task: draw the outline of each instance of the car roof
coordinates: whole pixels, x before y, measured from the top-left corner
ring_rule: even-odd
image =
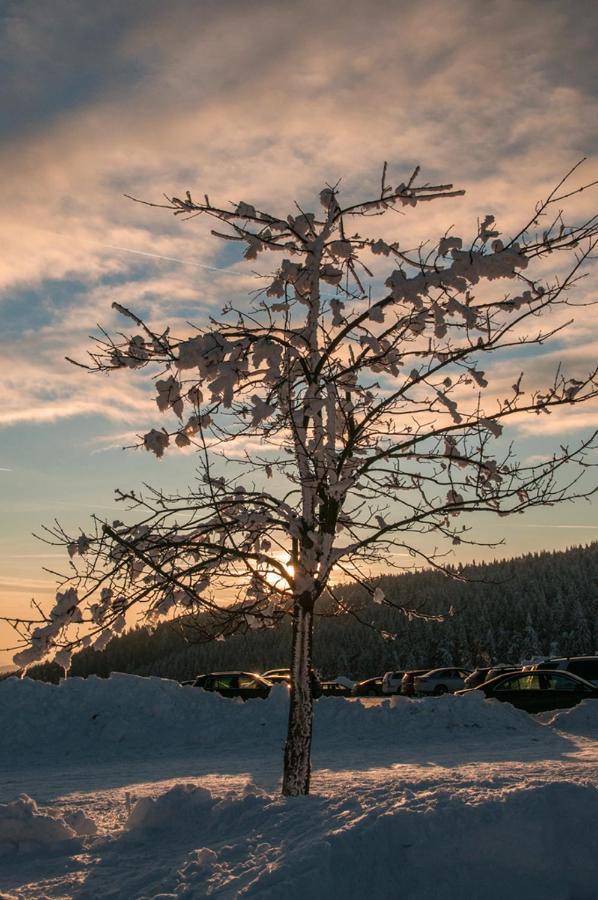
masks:
[[[455,666],[447,666],[443,667],[440,667],[428,670],[426,674],[435,674],[453,670],[457,668],[459,668]]]
[[[254,677],[263,678],[263,676],[258,673],[255,673],[242,670],[233,670],[231,671],[222,671],[205,673],[201,675],[197,676],[198,677],[232,676],[239,675],[248,675]]]
[[[568,662],[579,661],[598,661],[598,655],[585,655],[583,656],[555,657],[551,657],[544,660],[540,660],[537,664],[554,663]]]

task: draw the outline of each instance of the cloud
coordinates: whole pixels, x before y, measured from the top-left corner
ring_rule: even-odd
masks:
[[[518,527],[530,528],[551,529],[563,529],[584,530],[588,529],[593,530],[598,529],[598,525],[586,524],[552,524],[524,523]]]
[[[126,20],[116,15],[111,43],[106,35],[108,16],[87,3],[79,31],[60,3],[56,18],[67,28],[49,27],[42,3],[28,3],[20,27],[5,39],[16,60],[26,45],[40,71],[62,56],[72,61],[75,77],[77,37],[87,38],[95,20],[102,39],[82,72],[93,70],[96,89],[37,126],[32,124],[2,151],[2,164],[12,173],[9,242],[0,271],[4,282],[81,274],[93,278],[112,264],[93,241],[116,244],[113,234],[120,228],[135,227],[147,252],[170,253],[150,245],[170,242],[174,255],[185,257],[192,245],[208,265],[214,244],[156,212],[123,201],[124,189],[159,200],[161,190],[199,189],[231,200],[247,196],[285,208],[295,198],[303,201],[327,180],[345,176],[348,192],[375,184],[383,157],[395,162],[398,177],[418,160],[431,177],[448,174],[469,187],[479,186],[479,197],[491,198],[510,216],[590,146],[595,103],[586,77],[554,78],[560,60],[566,61],[577,32],[556,4],[506,4],[482,11],[474,2],[411,4],[379,2],[375,16],[364,2],[303,3],[203,4],[201,22],[190,5],[178,4],[167,12],[157,4],[133,4]],[[29,223],[69,235],[62,246],[29,228]],[[591,58],[581,45],[577,65],[591,67]],[[304,23],[312,18],[319,26],[303,41]],[[108,47],[111,64],[99,69],[99,57]],[[126,68],[138,70],[136,78],[124,78]],[[120,83],[110,72],[121,71]]]
[[[561,175],[582,156],[596,153],[598,109],[594,76],[598,7],[580,3],[572,10],[552,0],[508,1],[480,6],[475,0],[409,2],[350,0],[302,0],[290,5],[270,0],[163,4],[155,0],[80,2],[74,17],[70,0],[14,2],[0,23],[0,56],[4,85],[15,85],[9,104],[10,135],[2,135],[0,166],[10,185],[0,215],[4,249],[0,261],[0,353],[2,357],[0,425],[65,421],[77,416],[101,416],[107,443],[165,421],[156,414],[151,383],[133,373],[96,378],[63,362],[65,355],[83,360],[98,322],[109,329],[123,327],[110,303],[134,307],[158,326],[172,323],[175,334],[187,334],[191,323],[202,324],[229,299],[241,302],[259,282],[199,217],[187,222],[123,198],[125,192],[160,203],[163,191],[176,194],[188,188],[224,204],[242,199],[287,215],[295,200],[312,208],[322,184],[340,179],[345,198],[356,198],[378,188],[382,161],[388,159],[391,183],[397,184],[420,162],[424,179],[452,180],[467,196],[367,223],[409,248],[453,225],[455,233],[472,234],[478,219],[492,210],[505,232],[517,228]],[[526,368],[530,384],[542,381],[561,359],[574,367],[596,358],[596,309],[560,310],[554,322],[576,317],[553,354],[492,362],[488,367],[493,401],[512,383],[510,373]],[[596,423],[596,408],[588,406],[529,420],[518,429],[557,435]],[[596,203],[590,190],[573,202],[580,218]],[[275,267],[273,255],[259,260],[260,272]],[[591,283],[580,284],[580,299],[591,299]],[[595,177],[595,163],[588,163],[586,179]]]

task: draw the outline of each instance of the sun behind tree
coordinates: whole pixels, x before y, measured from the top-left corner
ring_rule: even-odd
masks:
[[[273,627],[290,615],[293,625],[289,726],[284,759],[283,794],[300,795],[309,792],[313,704],[310,679],[314,613],[325,590],[335,599],[330,580],[333,571],[368,586],[375,602],[393,605],[367,575],[397,566],[397,554],[408,553],[422,563],[443,568],[443,548],[475,540],[463,514],[489,512],[504,516],[588,494],[592,488],[578,480],[588,465],[596,434],[575,447],[559,446],[553,456],[540,463],[520,463],[500,438],[506,421],[584,402],[598,395],[597,370],[569,375],[559,367],[543,387],[527,386],[523,372],[494,392],[486,367],[491,357],[502,351],[546,343],[565,326],[538,327],[539,317],[567,302],[598,237],[597,218],[573,225],[564,220],[557,204],[579,192],[563,179],[514,238],[503,239],[489,214],[469,241],[447,234],[434,246],[405,252],[400,244],[354,231],[387,212],[462,195],[449,184],[418,184],[419,170],[395,187],[389,186],[384,164],[379,195],[342,207],[337,186],[326,186],[319,195],[319,212],[296,211],[283,220],[242,201],[228,210],[187,195],[158,205],[184,217],[208,216],[227,229],[216,236],[239,242],[251,263],[274,250],[281,261],[245,310],[226,305],[222,315],[190,335],[159,333],[126,308],[115,306],[136,327],[130,336],[100,339],[88,368],[102,372],[144,368],[158,373],[156,403],[161,411],[174,413],[175,428],[148,430],[142,444],[157,456],[194,445],[198,481],[182,494],[117,492],[138,514],[132,524],[95,519],[95,527],[75,537],[52,528],[52,540],[67,546],[73,565],[48,616],[15,624],[27,646],[14,660],[24,666],[52,655],[67,667],[73,649],[101,645],[124,628],[126,612],[136,609],[149,626],[169,614],[200,614],[211,637],[222,638],[240,628]],[[569,256],[566,276],[542,277],[532,270],[556,251],[560,263]],[[374,276],[381,263],[389,263],[385,281]]]

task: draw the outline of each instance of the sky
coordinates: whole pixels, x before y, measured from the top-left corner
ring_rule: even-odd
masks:
[[[598,178],[597,7],[582,0],[479,3],[330,0],[194,2],[58,0],[5,0],[0,9],[0,170],[4,184],[0,220],[0,602],[6,615],[26,612],[31,596],[44,603],[51,597],[53,580],[43,569],[62,566],[62,552],[32,537],[57,517],[66,527],[85,526],[91,513],[114,511],[113,490],[149,482],[175,488],[193,479],[193,457],[177,454],[158,461],[149,453],[120,449],[161,421],[142,378],[96,377],[65,362],[65,355],[83,360],[98,325],[117,327],[113,301],[130,306],[154,323],[201,321],[231,299],[240,301],[253,286],[250,272],[197,221],[185,222],[126,200],[125,193],[160,202],[162,192],[178,195],[188,188],[222,202],[244,200],[281,215],[312,202],[324,183],[341,181],[346,197],[360,197],[378,185],[383,160],[400,181],[419,163],[427,180],[453,181],[467,196],[414,221],[414,234],[470,226],[490,211],[507,230],[528,218],[534,204],[579,158],[588,157],[583,178]],[[529,513],[505,529],[503,520],[479,522],[483,539],[505,538],[500,557],[585,543],[598,538],[596,505],[583,504]],[[590,362],[598,356],[598,311],[582,306],[567,334],[538,361],[526,360],[526,366]],[[598,426],[595,407],[518,429],[522,458],[540,457],[549,446]],[[412,236],[406,217],[393,236],[407,244]]]

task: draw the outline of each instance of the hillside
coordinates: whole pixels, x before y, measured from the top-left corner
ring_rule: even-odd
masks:
[[[370,603],[362,589],[348,586],[337,590],[353,613],[319,618],[314,643],[314,663],[324,676],[347,675],[361,678],[395,668],[453,664],[468,666],[496,661],[514,661],[542,654],[578,655],[598,650],[598,542],[588,546],[471,566],[455,572],[460,578],[448,578],[439,572],[427,571],[380,578],[379,583],[388,598],[409,608],[422,608],[431,613],[445,613],[452,607],[455,614],[440,623],[406,617],[395,610]],[[111,642],[104,652],[83,651],[74,657],[72,675],[108,674],[112,671],[159,675],[184,681],[203,671],[243,668],[260,671],[288,663],[290,628],[234,635],[225,642],[193,643],[193,632],[184,632],[179,623],[165,623],[152,634],[138,628]],[[34,677],[57,679],[61,673],[50,667],[39,667],[29,672]],[[397,636],[384,638],[380,630]]]

